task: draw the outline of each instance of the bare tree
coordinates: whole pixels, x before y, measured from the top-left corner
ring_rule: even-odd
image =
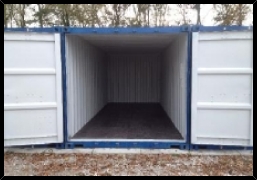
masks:
[[[177,21],[177,24],[180,25],[187,25],[191,23],[191,20],[188,13],[194,6],[193,4],[177,4],[177,5],[179,9],[178,10],[179,15],[180,13],[181,19]]]
[[[54,12],[53,12],[57,19],[60,20],[60,25],[66,26],[68,26],[66,27],[75,25],[76,19],[77,19],[75,14],[77,13],[76,10],[76,5],[72,4],[53,4]]]
[[[201,14],[200,16],[201,8],[201,4],[196,4],[192,7],[197,11],[197,20],[196,24],[199,25],[201,25]]]
[[[101,20],[98,14],[99,12],[104,6],[103,4],[91,4],[89,5],[90,9],[89,7],[89,12],[88,14],[90,15],[89,18],[90,23],[89,24],[93,27],[97,26],[96,25],[100,26],[101,24]]]
[[[130,25],[135,26],[149,26],[150,7],[150,4],[133,4],[133,9],[135,16],[135,17],[130,20]]]
[[[150,16],[151,4],[147,4],[147,25],[149,28],[150,24]]]
[[[7,27],[8,23],[8,17],[7,10],[8,12],[7,8],[7,4],[4,4],[4,27]]]
[[[10,26],[13,27],[13,23],[16,12],[16,4],[8,4],[9,18]]]
[[[214,4],[214,10],[215,10],[217,14],[218,15],[214,16],[214,21],[219,25],[233,25],[236,20],[235,15],[235,5],[233,4]]]
[[[235,7],[235,23],[238,25],[242,26],[243,22],[246,18],[247,16],[251,11],[250,6],[247,4],[236,4],[234,5]]]
[[[18,27],[22,27],[22,28],[26,27],[26,18],[25,20],[26,14],[26,12],[27,8],[31,5],[29,4],[15,4],[15,14],[14,19],[16,23],[16,24]]]
[[[105,9],[105,13],[106,15],[105,19],[108,23],[109,20],[111,26],[113,26],[117,27],[121,25],[126,25],[126,20],[125,14],[130,5],[131,4],[108,4],[110,5],[106,5]]]
[[[99,16],[99,12],[103,9],[105,5],[103,4],[82,4],[74,6],[76,7],[75,15],[77,20],[80,25],[85,26],[92,26],[90,27],[101,26],[102,24],[101,17]]]
[[[157,26],[162,26],[166,25],[166,21],[165,17],[167,12],[168,12],[169,9],[168,4],[154,4],[152,5],[153,9],[154,25]]]
[[[54,13],[53,5],[51,4],[37,4],[33,7],[31,7],[31,11],[32,9],[34,19],[28,22],[31,23],[39,23],[39,26],[42,27],[45,25],[52,25],[54,24],[53,19],[53,11]]]

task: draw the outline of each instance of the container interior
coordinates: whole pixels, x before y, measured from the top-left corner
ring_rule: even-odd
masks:
[[[172,34],[169,33],[165,34],[124,34],[120,35],[116,34],[109,35],[89,34],[74,34],[66,35],[66,51],[67,97],[68,133],[69,140],[74,141],[103,140],[144,140],[185,141],[187,129],[187,108],[186,110],[187,96],[187,59],[188,55],[187,50],[187,33],[180,33]]]

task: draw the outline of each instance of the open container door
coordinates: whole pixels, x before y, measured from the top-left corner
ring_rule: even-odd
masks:
[[[192,42],[192,105],[191,143],[201,145],[214,145],[253,146],[253,34],[251,30],[239,31],[203,32],[200,28],[200,32],[194,32]]]
[[[4,32],[4,146],[32,145],[35,144],[62,143],[63,141],[63,116],[62,93],[61,53],[60,46],[60,34],[56,33],[11,32]]]

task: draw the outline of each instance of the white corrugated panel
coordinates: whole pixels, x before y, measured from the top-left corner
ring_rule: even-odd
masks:
[[[31,32],[21,33],[5,32],[4,35],[4,146],[37,144],[56,143],[63,143],[63,121],[62,98],[61,58],[60,43],[60,34],[38,33],[29,33]]]
[[[106,105],[107,101],[107,62],[105,54],[98,49],[87,43],[81,38],[76,36],[67,36],[66,45],[67,76],[67,94],[68,99],[67,103],[68,105],[68,133],[71,138],[75,134],[88,122]]]
[[[234,145],[253,146],[253,50],[253,36],[252,32],[216,32],[206,33],[193,33],[193,50],[192,85],[192,143],[197,144]]]
[[[186,104],[187,102],[187,91],[186,93],[187,87],[186,83],[187,75],[187,35],[179,35],[170,46],[166,49],[162,55],[161,72],[161,95],[160,100],[161,104],[166,112],[173,122],[176,127],[180,132],[185,139],[186,135],[187,116],[186,116],[187,108]]]
[[[160,56],[153,54],[150,53],[146,54],[123,54],[109,55],[108,64],[108,102],[116,102],[131,103],[135,102],[140,103],[145,102],[143,103],[154,102],[159,102],[160,90]]]

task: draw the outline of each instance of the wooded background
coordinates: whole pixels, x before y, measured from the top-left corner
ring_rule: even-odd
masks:
[[[121,27],[134,26],[132,27],[157,26],[186,25],[191,24],[201,24],[201,10],[203,5],[199,4],[122,4],[4,4],[4,27],[26,27],[30,26],[39,27],[64,26],[89,27],[108,27],[112,26],[116,27],[123,26]],[[250,4],[213,4],[211,9],[215,12],[212,18],[215,23],[214,25],[242,25],[248,16],[254,14]],[[189,13],[195,11],[195,18]],[[176,14],[176,16],[172,17],[171,13]],[[195,22],[191,19],[196,19]]]

